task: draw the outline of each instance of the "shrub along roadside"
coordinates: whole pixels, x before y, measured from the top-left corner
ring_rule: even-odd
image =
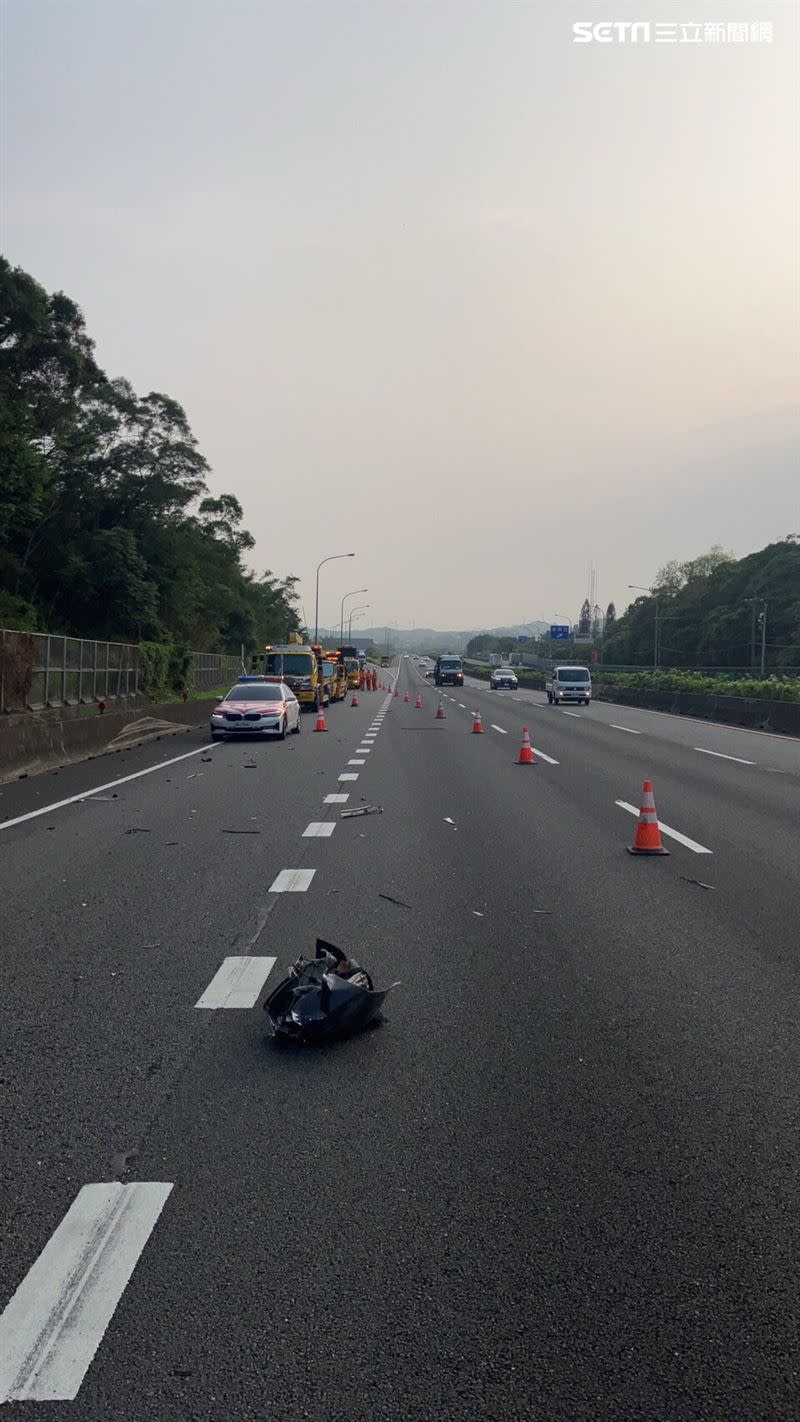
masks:
[[[153,701],[168,700],[186,690],[193,691],[193,662],[190,650],[184,646],[152,642],[142,642],[138,644],[139,658],[139,689]]]

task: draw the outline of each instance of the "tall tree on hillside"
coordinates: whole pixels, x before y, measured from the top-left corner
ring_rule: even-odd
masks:
[[[592,613],[590,603],[587,597],[583,603],[579,614],[578,629],[579,634],[586,635],[590,635],[591,629]]]
[[[613,633],[617,619],[616,610],[613,600],[607,607],[605,615],[605,628],[604,635],[607,637]]]

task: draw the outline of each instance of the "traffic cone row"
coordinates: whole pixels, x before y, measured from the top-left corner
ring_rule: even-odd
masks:
[[[327,732],[328,728],[326,723],[323,706],[319,703],[317,718],[314,730],[316,732]]]
[[[440,698],[435,718],[441,720],[446,718],[442,700]]]
[[[355,690],[353,690],[352,698],[351,703],[351,707],[358,707],[360,703],[357,694]]]
[[[482,723],[480,708],[476,707],[474,714],[473,725],[472,729],[474,734],[484,734],[484,729]]]
[[[423,705],[421,694],[418,693],[416,698],[415,705],[415,709],[422,709]]]

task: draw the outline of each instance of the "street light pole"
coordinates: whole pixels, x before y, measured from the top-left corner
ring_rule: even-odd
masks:
[[[344,609],[345,601],[350,597],[366,592],[368,588],[363,588],[346,593],[342,599],[340,613],[340,646],[343,642],[344,636]]]
[[[339,555],[331,555],[321,560],[316,569],[315,586],[315,624],[314,643],[317,644],[319,636],[319,576],[321,567],[327,562],[347,557],[354,557],[355,553],[348,553]]]
[[[352,635],[352,621],[354,616],[361,613],[371,606],[370,604],[365,604],[353,609],[349,615],[348,638],[350,639]]]

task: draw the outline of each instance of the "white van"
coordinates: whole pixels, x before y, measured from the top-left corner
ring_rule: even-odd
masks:
[[[589,705],[592,693],[591,677],[588,668],[581,666],[564,665],[554,667],[545,687],[550,705],[571,702]]]

